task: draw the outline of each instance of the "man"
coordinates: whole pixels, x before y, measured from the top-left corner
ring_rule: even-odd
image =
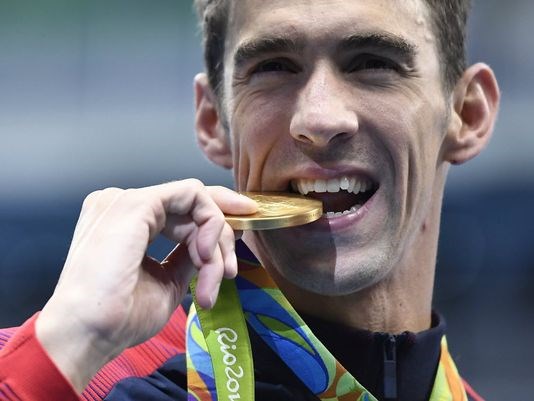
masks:
[[[200,147],[215,164],[233,169],[237,191],[294,191],[322,200],[326,213],[319,221],[295,228],[243,233],[243,240],[264,268],[258,268],[255,261],[242,262],[237,287],[247,318],[255,361],[256,399],[387,399],[406,400],[465,399],[464,387],[446,350],[443,318],[430,312],[441,203],[449,164],[460,164],[477,155],[488,142],[497,113],[500,92],[491,69],[482,63],[465,68],[464,35],[468,1],[402,0],[271,0],[205,0],[196,2],[204,31],[207,73],[195,77],[196,127]],[[19,329],[3,332],[0,371],[0,399],[74,399],[82,392],[85,399],[185,399],[185,358],[188,362],[189,399],[214,399],[214,363],[202,349],[207,345],[194,334],[199,314],[215,305],[221,279],[234,277],[238,271],[232,229],[224,222],[223,213],[244,214],[255,212],[256,204],[226,188],[207,188],[194,179],[134,190],[108,189],[91,194],[85,201],[65,266],[54,294],[39,315]],[[144,256],[148,243],[161,232],[180,244],[162,264]],[[179,307],[194,271],[198,270],[196,293],[198,308],[191,308],[187,359],[184,355],[185,306]],[[226,386],[238,400],[240,382],[227,372]],[[288,327],[269,312],[274,310],[296,324]],[[227,344],[224,348],[230,370],[234,348]]]

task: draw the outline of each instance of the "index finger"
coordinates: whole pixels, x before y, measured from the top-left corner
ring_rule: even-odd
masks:
[[[205,261],[210,260],[217,245],[225,223],[223,210],[228,213],[239,214],[253,213],[256,207],[255,203],[248,198],[226,188],[222,187],[213,187],[209,190],[197,179],[188,179],[146,188],[151,194],[160,200],[166,214],[189,215],[198,229],[191,240],[196,243],[195,247],[200,258]]]
[[[206,189],[219,208],[225,213],[235,215],[244,215],[256,213],[258,207],[257,203],[252,199],[244,195],[238,193],[228,188],[221,186],[207,186]]]

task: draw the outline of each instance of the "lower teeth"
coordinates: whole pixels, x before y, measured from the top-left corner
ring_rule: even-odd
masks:
[[[361,205],[354,205],[356,206],[352,206],[349,210],[346,210],[342,212],[327,212],[322,215],[328,218],[338,217],[356,212],[360,209]]]

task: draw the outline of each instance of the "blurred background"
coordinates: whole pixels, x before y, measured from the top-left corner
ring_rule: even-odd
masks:
[[[233,185],[230,174],[209,164],[197,149],[193,131],[192,79],[202,68],[200,40],[190,1],[179,0],[85,0],[0,0],[0,327],[18,325],[40,308],[50,295],[61,270],[83,198],[91,191],[109,186],[141,186],[194,176],[210,184]],[[533,373],[528,362],[534,359],[534,156],[534,136],[531,123],[534,111],[534,51],[530,39],[534,17],[534,2],[519,0],[512,2],[478,0],[470,24],[469,61],[484,60],[495,69],[503,94],[500,118],[491,144],[481,156],[464,166],[452,168],[444,207],[434,306],[448,318],[450,348],[463,374],[487,400],[532,399]],[[168,249],[169,244],[158,242],[151,251],[157,256]]]

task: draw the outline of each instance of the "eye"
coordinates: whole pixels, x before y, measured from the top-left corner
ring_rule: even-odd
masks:
[[[379,56],[368,54],[362,54],[355,58],[349,65],[348,72],[355,72],[369,70],[388,70],[399,71],[400,69],[399,65],[395,62],[389,59]]]
[[[267,60],[262,62],[252,69],[252,74],[263,73],[274,73],[283,72],[294,73],[298,72],[298,68],[289,60],[285,59],[273,59]]]

